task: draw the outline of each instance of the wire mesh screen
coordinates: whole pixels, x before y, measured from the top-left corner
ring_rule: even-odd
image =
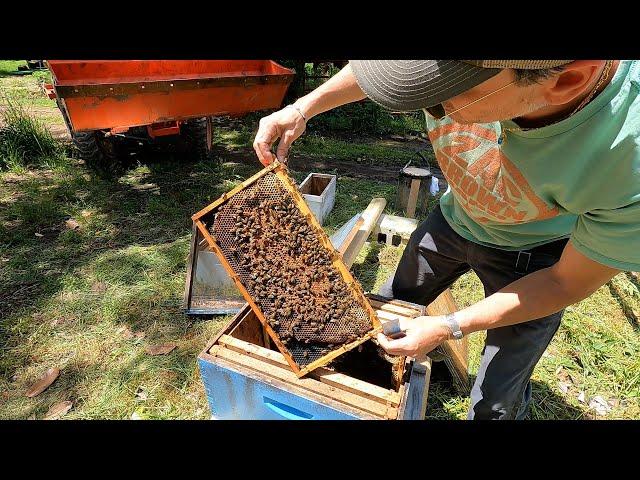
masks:
[[[203,219],[209,232],[228,263],[286,349],[293,361],[302,368],[343,346],[361,339],[373,330],[375,316],[360,288],[348,283],[334,262],[333,253],[321,240],[323,233],[319,226],[315,226],[298,206],[295,199],[284,185],[282,178],[271,172],[262,176],[233,195]]]
[[[191,268],[187,271],[188,275],[185,296],[185,305],[186,313],[193,314],[203,314],[224,315],[237,313],[246,304],[242,295],[215,253],[211,251],[201,232],[196,228],[192,237],[190,256]]]

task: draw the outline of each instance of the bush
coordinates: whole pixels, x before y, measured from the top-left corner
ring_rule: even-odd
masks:
[[[426,130],[423,112],[394,113],[393,114],[372,101],[365,101],[345,105],[319,115],[309,122],[309,131],[315,131],[319,133],[338,132],[369,135],[406,134],[418,134]]]
[[[25,167],[32,165],[49,165],[59,162],[64,156],[64,147],[59,141],[55,139],[45,125],[40,120],[27,113],[22,105],[12,100],[5,99],[6,108],[2,113],[2,126],[0,130],[0,169]]]

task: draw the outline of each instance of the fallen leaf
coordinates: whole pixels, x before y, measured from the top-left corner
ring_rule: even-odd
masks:
[[[81,212],[81,216],[85,218],[87,218],[91,216],[92,214],[92,212],[87,210],[82,210]]]
[[[560,381],[559,383],[558,381],[558,386],[561,392],[566,394],[568,391],[572,384],[569,382]]]
[[[70,219],[65,221],[66,226],[70,229],[73,230],[80,228],[80,224],[75,220],[74,219]]]
[[[143,331],[134,333],[126,326],[125,326],[118,330],[118,334],[122,332],[125,338],[130,339],[136,337],[134,338],[140,339],[144,338],[145,334]]]
[[[26,396],[30,398],[34,397],[38,395],[48,388],[58,377],[60,373],[60,369],[53,367],[55,368],[49,368],[43,376],[35,383],[30,387],[26,393]]]
[[[593,409],[600,415],[606,415],[612,410],[607,401],[603,397],[599,396],[594,396],[589,403],[589,407]]]
[[[585,395],[583,390],[582,393],[581,391],[577,397],[578,401],[582,403],[585,403]]]
[[[178,346],[174,343],[165,343],[163,344],[148,346],[145,348],[146,352],[150,355],[162,355],[167,354],[174,350]]]
[[[39,238],[44,237],[44,235],[36,232],[34,235]]]
[[[71,401],[63,401],[52,405],[45,415],[44,420],[56,420],[64,415],[72,408],[73,404]]]

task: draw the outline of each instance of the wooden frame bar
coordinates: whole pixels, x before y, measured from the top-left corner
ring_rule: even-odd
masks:
[[[354,348],[377,335],[383,329],[375,311],[369,303],[360,284],[354,279],[339,253],[335,248],[304,200],[296,185],[287,174],[286,166],[277,161],[271,164],[213,202],[192,216],[192,220],[219,259],[221,263],[257,316],[264,328],[297,376],[302,377],[317,368],[328,363],[344,353]],[[263,313],[243,284],[241,280],[229,263],[216,241],[208,231],[203,221],[203,217],[212,213],[235,195],[253,184],[268,173],[274,173],[303,215],[325,249],[330,254],[332,265],[341,275],[352,295],[366,311],[372,324],[372,330],[354,341],[344,344],[302,368],[300,368],[278,336],[268,323]]]

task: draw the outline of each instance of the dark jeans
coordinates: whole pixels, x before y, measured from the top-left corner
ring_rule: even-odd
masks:
[[[451,228],[437,207],[412,235],[395,272],[381,288],[379,294],[384,296],[427,305],[463,274],[473,269],[483,283],[486,297],[490,295],[528,273],[551,266],[557,262],[568,240],[562,239],[522,252],[486,247],[464,239]],[[563,311],[546,317],[510,326],[488,330],[476,380],[471,392],[471,404],[468,414],[468,419],[521,419],[526,416],[531,399],[531,387],[530,378],[534,368],[559,327]]]

